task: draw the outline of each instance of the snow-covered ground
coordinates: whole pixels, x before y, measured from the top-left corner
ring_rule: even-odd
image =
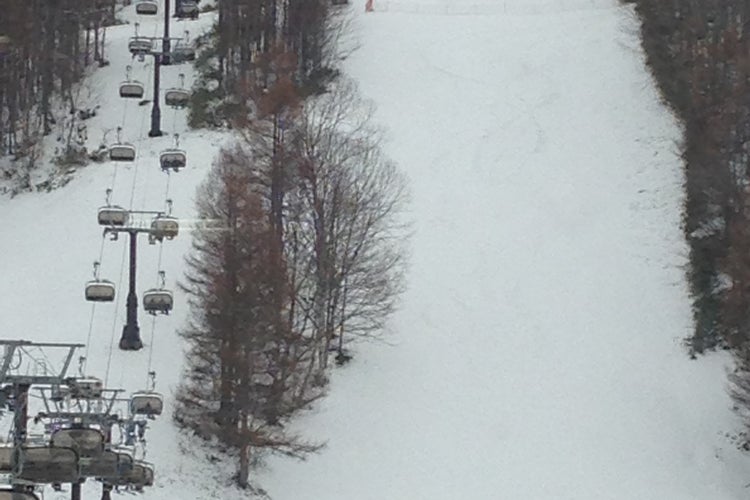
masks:
[[[665,500],[746,498],[747,462],[724,434],[738,429],[725,388],[725,356],[713,355],[690,361],[680,342],[691,333],[690,308],[683,268],[688,253],[680,228],[683,174],[677,152],[681,130],[661,103],[644,65],[633,13],[613,0],[507,1],[374,0],[375,13],[367,14],[355,3],[360,48],[344,66],[378,107],[376,118],[388,131],[387,151],[411,177],[415,226],[409,287],[385,344],[363,345],[354,363],[337,373],[321,409],[298,425],[311,437],[328,441],[327,450],[305,463],[274,460],[261,480],[276,499],[513,499],[642,499]]]
[[[386,149],[411,178],[413,201],[409,215],[414,224],[409,289],[382,342],[358,345],[355,361],[334,373],[329,397],[296,424],[306,437],[329,445],[304,463],[273,457],[254,479],[277,500],[560,499],[728,500],[744,498],[748,461],[726,436],[740,429],[725,390],[726,355],[710,355],[691,362],[681,344],[690,333],[690,305],[683,273],[687,251],[680,229],[682,171],[676,149],[681,130],[660,102],[644,65],[633,14],[612,0],[424,0],[375,0],[376,12],[365,15],[363,1],[350,6],[360,47],[343,67],[378,106],[376,118],[387,131]],[[177,292],[175,314],[154,319],[141,313],[141,333],[146,347],[138,352],[120,352],[116,346],[124,320],[126,240],[103,241],[94,217],[108,187],[113,189],[112,202],[138,210],[162,210],[168,194],[177,216],[192,218],[194,192],[225,135],[185,129],[186,112],[163,108],[162,130],[181,133],[181,145],[189,152],[188,168],[168,178],[158,167],[158,152],[171,145],[171,136],[149,140],[150,107],[119,99],[116,88],[128,63],[150,92],[150,61],[132,61],[125,46],[133,25],[108,30],[108,66],[88,81],[101,113],[88,123],[90,146],[98,145],[103,131],[123,126],[123,139],[136,143],[140,155],[134,165],[91,164],[63,189],[0,200],[1,337],[89,343],[86,372],[130,391],[145,388],[149,368],[157,370],[157,389],[167,395],[168,412],[150,429],[147,459],[157,464],[156,484],[143,499],[190,500],[242,498],[244,494],[226,486],[230,470],[222,464],[209,466],[201,449],[180,438],[168,415],[181,367],[181,346],[175,331],[186,319],[185,298]],[[139,294],[156,284],[157,269],[165,269],[170,287],[180,278],[190,239],[185,231],[162,247],[139,244]],[[120,283],[117,303],[93,307],[83,300],[83,286],[101,249],[102,276]],[[199,20],[174,23],[172,33],[197,35],[211,25],[213,14],[203,14]],[[193,69],[185,65],[163,68],[162,88],[176,85],[181,71],[191,85]],[[140,19],[142,35],[160,35],[160,18]],[[84,498],[98,498],[96,484],[86,484]],[[136,21],[130,6],[124,17]]]
[[[4,228],[0,244],[0,271],[4,279],[0,282],[2,338],[18,338],[38,341],[87,343],[89,347],[79,354],[87,356],[86,374],[103,378],[109,387],[135,391],[147,388],[149,368],[156,371],[156,389],[167,396],[167,409],[147,434],[147,459],[156,465],[156,485],[144,494],[144,499],[210,499],[218,484],[204,477],[214,475],[204,462],[194,459],[195,447],[182,451],[178,434],[171,421],[172,396],[181,374],[182,350],[176,331],[186,320],[187,308],[183,295],[175,289],[175,312],[155,319],[139,311],[141,334],[145,348],[137,352],[119,350],[117,346],[125,320],[125,300],[127,293],[127,236],[116,241],[104,240],[96,219],[97,208],[105,204],[105,190],[113,189],[111,203],[136,210],[165,210],[167,197],[173,200],[173,214],[189,221],[194,216],[193,195],[225,137],[218,133],[205,131],[189,132],[186,123],[187,111],[165,107],[163,90],[180,85],[179,73],[185,74],[185,87],[191,87],[194,70],[189,63],[161,68],[161,127],[164,137],[149,138],[151,105],[139,106],[138,101],[119,98],[119,83],[125,79],[125,66],[133,65],[131,77],[146,85],[146,98],[152,99],[152,57],[142,62],[132,59],[127,49],[128,39],[134,35],[134,22],[140,21],[140,36],[162,36],[163,17],[136,16],[133,5],[120,14],[129,24],[114,27],[107,30],[106,57],[112,64],[95,72],[80,94],[101,107],[97,116],[87,121],[89,150],[96,150],[105,135],[108,145],[116,141],[116,127],[122,127],[122,141],[134,143],[138,152],[136,162],[92,164],[81,170],[66,187],[44,194],[26,194],[0,200],[0,227]],[[158,285],[158,269],[166,271],[166,285],[173,289],[182,275],[183,258],[190,246],[190,233],[184,229],[175,240],[151,246],[144,235],[139,242],[137,291],[140,302],[143,292]],[[84,285],[92,276],[92,262],[101,259],[101,277],[115,281],[119,285],[115,304],[91,304],[84,301]],[[180,147],[188,152],[188,167],[168,177],[159,167],[158,153],[173,145],[173,133],[180,133]],[[182,36],[187,29],[192,39],[210,27],[216,16],[208,12],[195,21],[172,21],[172,36]],[[96,498],[100,487],[91,481],[84,486],[84,499]]]

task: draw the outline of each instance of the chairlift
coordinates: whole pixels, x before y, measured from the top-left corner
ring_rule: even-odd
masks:
[[[147,0],[140,0],[136,5],[136,13],[142,15],[156,15],[158,11],[158,5],[155,1]]]
[[[348,4],[348,0],[332,0],[332,5],[337,6],[346,5]]]
[[[178,42],[177,44],[171,52],[172,62],[178,64],[182,62],[189,61],[194,61],[196,58],[196,52],[195,48],[190,45]]]
[[[111,161],[120,162],[131,162],[135,160],[136,152],[136,148],[132,144],[122,143],[112,145],[109,149],[109,156]]]
[[[180,88],[170,88],[165,93],[165,103],[169,106],[175,108],[183,108],[188,106],[190,98],[190,94],[187,90]]]
[[[121,83],[119,89],[119,96],[125,98],[135,98],[139,99],[143,97],[145,89],[143,84],[130,78],[132,68],[129,64],[126,68],[126,80]]]
[[[109,151],[110,161],[127,162],[131,162],[135,160],[136,154],[136,148],[131,144],[125,143],[121,141],[121,135],[122,127],[117,127],[117,142],[110,147]]]
[[[162,170],[172,170],[177,172],[186,166],[186,153],[184,150],[174,149],[168,149],[160,152],[160,164]]]
[[[38,496],[31,492],[23,492],[8,490],[0,490],[0,500],[39,500]]]
[[[13,468],[13,456],[15,448],[11,446],[0,446],[0,474],[12,473]]]
[[[80,473],[82,477],[107,478],[114,478],[118,476],[119,470],[119,454],[112,450],[105,450],[96,458],[80,459],[81,469]]]
[[[178,0],[175,16],[180,19],[189,18],[193,19],[197,19],[200,11],[197,2],[193,0],[183,0],[179,1]]]
[[[144,476],[144,483],[143,481],[144,486],[153,486],[154,482],[154,468],[151,464],[142,463],[141,465],[144,470],[143,478]]]
[[[119,93],[120,97],[125,98],[130,98],[139,99],[143,98],[145,91],[144,86],[142,83],[135,81],[126,81],[121,83],[119,89]]]
[[[116,453],[118,461],[117,472],[117,476],[125,476],[129,475],[132,471],[134,464],[134,459],[132,455],[128,452],[122,451],[117,451]]]
[[[165,238],[170,240],[174,238],[178,235],[179,227],[178,219],[174,217],[166,215],[159,215],[153,219],[151,225],[151,236],[154,240],[161,241]]]
[[[133,464],[133,469],[126,477],[127,484],[134,486],[136,488],[140,488],[153,485],[154,473],[152,466],[144,462],[138,461]]]
[[[132,473],[134,462],[133,453],[117,448],[111,450],[105,451],[105,454],[114,454],[115,463],[114,464],[114,469],[103,470],[101,474],[94,476],[108,483],[119,486],[123,486],[127,484],[125,479]],[[89,471],[84,467],[82,470],[82,476]],[[105,460],[110,461],[109,456]]]
[[[139,37],[138,36],[130,38],[128,45],[129,52],[133,55],[147,55],[151,53],[153,44],[151,38],[143,37]]]
[[[105,478],[117,486],[145,486],[147,478],[144,467],[135,461],[132,455],[128,453],[117,453],[118,457],[118,474],[114,477]]]
[[[160,165],[162,170],[165,171],[172,169],[173,171],[177,172],[186,166],[186,151],[179,149],[179,134],[174,134],[175,146],[165,150],[160,153]]]
[[[137,392],[132,395],[129,403],[130,409],[130,413],[134,415],[155,416],[161,415],[163,411],[163,400],[160,394],[153,392]]]
[[[180,87],[168,89],[165,93],[165,103],[169,106],[176,108],[184,108],[189,104],[190,94],[184,87],[185,74],[179,74],[180,83]]]
[[[87,301],[98,302],[110,302],[114,301],[115,295],[115,286],[113,282],[106,280],[95,279],[87,283],[85,289],[85,297]]]
[[[103,453],[104,449],[105,436],[99,430],[91,428],[67,428],[57,430],[52,434],[51,439],[52,446],[73,449],[77,452],[80,458],[95,458],[99,456]]]
[[[169,314],[173,307],[173,294],[171,291],[164,289],[151,289],[144,292],[143,299],[143,304],[145,311],[155,316],[158,313],[165,314]]]
[[[103,388],[103,384],[100,379],[93,377],[84,377],[82,378],[71,378],[66,380],[67,384],[70,388],[70,396],[75,399],[98,399],[102,397]]]
[[[124,208],[119,206],[104,206],[98,209],[97,217],[99,225],[108,226],[122,226],[126,225],[130,217],[130,212]]]
[[[79,457],[74,449],[61,447],[34,446],[21,448],[17,465],[17,471],[14,478],[35,483],[69,483],[76,482],[79,477]]]

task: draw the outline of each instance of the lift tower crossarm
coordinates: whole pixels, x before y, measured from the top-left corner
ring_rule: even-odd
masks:
[[[60,384],[64,378],[77,348],[85,347],[85,344],[63,343],[40,343],[23,340],[0,340],[0,346],[4,346],[2,363],[0,366],[0,384],[18,384],[25,385],[48,384]],[[69,349],[62,367],[57,375],[45,375],[13,374],[12,361],[17,352],[21,357],[28,348],[62,348]]]

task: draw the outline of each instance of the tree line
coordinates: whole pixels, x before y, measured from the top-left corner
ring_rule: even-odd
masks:
[[[13,171],[3,172],[6,177],[27,176],[38,155],[35,147],[41,137],[52,132],[53,126],[67,114],[83,120],[87,116],[77,116],[78,89],[75,84],[80,81],[87,67],[97,63],[104,64],[105,27],[115,22],[115,0],[8,0],[3,3],[0,19],[0,158],[7,156],[14,160]],[[72,136],[76,124],[70,124],[66,129],[68,137],[62,138],[65,145],[60,155],[71,154],[67,147],[74,144]]]
[[[197,61],[200,78],[194,89],[189,123],[194,127],[209,126],[231,126],[238,104],[248,100],[248,88],[268,85],[274,73],[269,67],[273,59],[272,54],[281,50],[294,57],[293,79],[302,97],[324,91],[325,85],[337,75],[336,65],[348,50],[341,42],[349,32],[349,20],[340,8],[334,7],[330,0],[221,0],[217,2],[218,20],[213,30],[201,42],[204,48]]]
[[[200,226],[195,232],[182,287],[190,299],[191,321],[181,333],[187,344],[185,376],[179,389],[174,417],[179,425],[210,441],[215,439],[238,454],[237,485],[248,488],[251,467],[267,450],[301,458],[321,446],[287,430],[291,418],[324,395],[331,366],[346,363],[352,356],[347,344],[353,339],[380,334],[404,287],[405,242],[408,232],[402,212],[407,199],[406,179],[381,150],[379,132],[372,119],[372,107],[359,97],[355,83],[336,75],[334,62],[326,63],[323,40],[331,40],[331,13],[324,2],[286,2],[282,19],[273,2],[228,0],[219,2],[219,25],[230,26],[226,40],[221,29],[212,36],[213,77],[230,84],[233,114],[223,116],[235,139],[221,150],[196,196]],[[296,29],[296,7],[309,9],[320,5],[322,17],[310,17],[304,28]],[[325,67],[332,77],[317,80],[313,92],[310,81]],[[244,14],[249,7],[257,8],[252,16]]]
[[[732,395],[740,413],[750,416],[750,234],[750,102],[747,98],[750,93],[750,3],[743,0],[706,0],[685,2],[677,0],[632,0],[642,23],[642,39],[648,63],[668,103],[684,124],[683,156],[686,170],[686,199],[684,227],[690,250],[689,280],[692,292],[695,330],[689,344],[693,354],[716,348],[729,348],[736,354],[737,368],[730,377]]]

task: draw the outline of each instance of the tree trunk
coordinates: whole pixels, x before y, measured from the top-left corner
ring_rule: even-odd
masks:
[[[247,414],[243,413],[241,420],[241,434],[242,444],[240,449],[239,466],[237,481],[238,486],[244,489],[248,487],[249,481],[250,455],[251,451],[247,421]]]

